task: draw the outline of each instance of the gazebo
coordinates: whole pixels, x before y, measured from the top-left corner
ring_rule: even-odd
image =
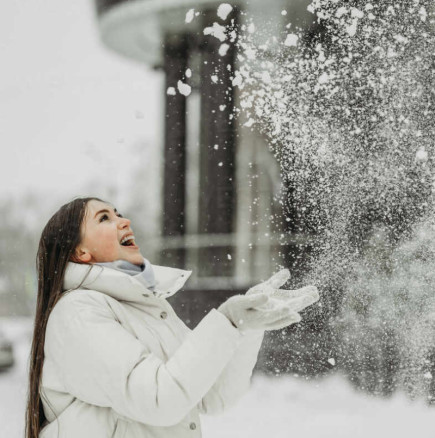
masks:
[[[195,326],[207,311],[230,295],[244,292],[251,285],[270,276],[278,263],[285,264],[294,256],[292,237],[282,239],[282,235],[290,236],[282,217],[281,205],[276,201],[281,185],[279,166],[261,136],[237,123],[233,115],[238,96],[231,84],[237,64],[236,48],[231,45],[225,54],[219,53],[220,41],[213,36],[204,34],[203,29],[217,22],[228,25],[242,23],[245,16],[275,20],[278,29],[293,19],[300,19],[310,14],[306,10],[309,0],[276,0],[269,2],[258,0],[232,2],[229,15],[223,20],[217,16],[217,9],[221,3],[211,0],[96,0],[98,23],[102,41],[109,48],[126,57],[163,71],[166,83],[164,133],[164,178],[161,206],[161,233],[159,246],[162,264],[194,270],[188,284],[190,300],[184,300],[177,295],[173,299],[173,305],[188,325]],[[192,89],[188,96],[176,91],[180,80]],[[219,78],[214,82],[209,79],[213,76]]]

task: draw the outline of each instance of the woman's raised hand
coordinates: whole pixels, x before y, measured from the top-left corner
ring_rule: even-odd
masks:
[[[302,319],[299,314],[288,306],[284,304],[280,306],[267,306],[270,299],[268,295],[264,293],[259,292],[251,295],[236,295],[231,297],[221,304],[217,310],[224,314],[232,323],[236,327],[241,331],[252,330],[278,330],[298,322]]]
[[[246,293],[247,296],[253,296],[259,294],[266,294],[271,299],[266,303],[266,308],[278,308],[285,304],[293,311],[298,312],[313,304],[319,300],[319,294],[317,288],[314,286],[306,286],[302,288],[294,290],[279,289],[290,279],[290,273],[288,269],[283,269],[275,274],[268,280],[252,287]]]

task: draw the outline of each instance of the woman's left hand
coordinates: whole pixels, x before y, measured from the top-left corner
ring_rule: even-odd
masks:
[[[264,282],[254,286],[247,291],[245,295],[250,295],[260,293],[266,293],[271,299],[268,304],[269,306],[273,305],[275,300],[275,305],[279,305],[280,302],[289,306],[295,311],[298,312],[302,310],[306,307],[318,301],[320,297],[316,286],[309,285],[299,289],[293,290],[280,289],[290,278],[290,273],[288,269],[283,269]]]

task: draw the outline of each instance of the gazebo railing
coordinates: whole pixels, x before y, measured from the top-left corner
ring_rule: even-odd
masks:
[[[292,247],[307,244],[309,240],[308,235],[296,234],[269,233],[261,234],[249,234],[229,233],[227,234],[188,234],[181,236],[173,236],[161,237],[153,241],[153,245],[160,253],[182,251],[184,256],[184,268],[192,270],[192,275],[189,281],[189,288],[196,289],[222,289],[222,290],[248,287],[256,282],[267,279],[276,269],[279,264],[284,264],[285,255]],[[226,259],[216,263],[233,264],[232,275],[213,276],[201,275],[200,270],[201,263],[210,263],[210,260],[204,259],[202,250],[210,249],[213,254],[213,247],[217,250],[227,249]]]

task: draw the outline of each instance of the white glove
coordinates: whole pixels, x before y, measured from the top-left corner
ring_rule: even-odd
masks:
[[[301,319],[300,315],[284,304],[278,308],[267,308],[269,297],[265,294],[261,293],[257,293],[250,296],[244,295],[236,295],[231,297],[221,304],[217,310],[224,314],[232,323],[236,327],[241,331],[252,330],[275,330],[283,328],[300,321]],[[261,307],[266,305],[266,308]]]
[[[289,306],[292,311],[299,312],[319,300],[319,294],[317,288],[314,286],[308,286],[295,290],[285,290],[279,288],[283,285],[290,279],[290,273],[288,269],[283,269],[272,276],[271,278],[264,282],[254,286],[247,291],[246,295],[250,296],[258,294],[266,294],[270,299],[262,308],[275,309],[283,305]]]

